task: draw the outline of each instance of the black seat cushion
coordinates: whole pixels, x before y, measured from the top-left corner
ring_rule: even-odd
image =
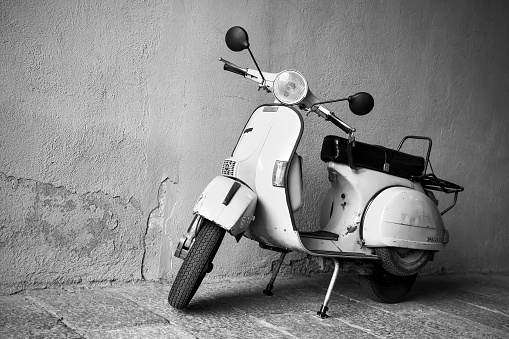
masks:
[[[356,167],[362,167],[409,179],[413,176],[417,176],[422,175],[425,167],[425,158],[417,156],[375,145],[355,141],[355,147],[352,148],[353,162]],[[347,149],[347,139],[341,137],[329,135],[325,137],[322,145],[321,158],[324,162],[335,162],[349,164]]]

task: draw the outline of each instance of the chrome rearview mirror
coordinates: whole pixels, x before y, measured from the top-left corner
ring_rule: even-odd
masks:
[[[262,80],[260,87],[264,89],[268,92],[270,92],[266,84],[266,81],[264,77],[263,73],[258,65],[254,56],[249,47],[250,46],[248,36],[246,30],[239,26],[232,26],[227,32],[225,38],[226,43],[229,49],[235,52],[239,52],[247,49],[250,55],[253,60]]]

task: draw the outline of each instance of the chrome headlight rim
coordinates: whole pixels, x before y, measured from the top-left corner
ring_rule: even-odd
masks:
[[[279,73],[274,80],[273,87],[273,93],[277,100],[283,104],[288,105],[295,105],[301,103],[306,97],[309,91],[309,87],[306,78],[300,72],[296,70],[291,69],[289,70],[285,70]],[[288,89],[291,91],[297,89],[298,93],[289,99],[290,95],[296,93],[288,93]],[[288,88],[290,84],[296,87]],[[295,83],[297,80],[297,84]]]

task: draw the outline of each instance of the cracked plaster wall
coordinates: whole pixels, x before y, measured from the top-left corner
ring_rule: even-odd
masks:
[[[126,201],[101,192],[91,192],[80,194],[64,188],[33,180],[8,177],[0,172],[0,210],[4,213],[0,214],[0,250],[2,278],[0,284],[10,286],[52,283],[89,282],[139,279],[141,274],[139,266],[144,254],[143,235],[139,226],[143,223],[140,205],[132,200]]]
[[[181,263],[171,257],[175,246],[187,228],[193,204],[206,184],[218,173],[223,159],[230,153],[249,114],[258,105],[271,100],[269,96],[256,90],[255,85],[221,69],[219,55],[242,66],[254,67],[247,53],[232,53],[223,43],[227,28],[239,24],[248,30],[253,51],[263,69],[274,72],[287,68],[297,69],[307,76],[314,93],[327,100],[362,90],[373,93],[376,105],[371,115],[356,118],[338,103],[330,106],[358,130],[357,139],[393,147],[407,134],[429,135],[434,141],[432,164],[438,175],[467,187],[456,207],[444,217],[452,238],[445,252],[437,255],[428,270],[471,271],[497,271],[509,269],[506,196],[509,180],[501,175],[509,166],[508,70],[509,8],[507,1],[320,1],[183,1],[169,0],[45,1],[9,0],[0,2],[0,199],[1,241],[0,284],[37,283],[171,278]],[[300,229],[316,229],[320,199],[324,196],[329,182],[319,156],[322,137],[339,131],[316,118],[304,117],[306,128],[299,151],[304,158],[305,205],[297,218]],[[254,274],[268,272],[275,257],[248,240],[237,243],[227,236],[217,256],[214,275]],[[308,259],[293,255],[286,262],[302,271]]]

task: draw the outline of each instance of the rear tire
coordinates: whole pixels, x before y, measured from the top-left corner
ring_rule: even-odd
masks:
[[[379,258],[383,268],[391,274],[399,276],[410,276],[418,273],[432,257],[433,253],[432,251],[408,249],[404,248],[397,248],[387,247],[385,248],[376,248],[375,253]]]
[[[411,289],[416,279],[417,274],[406,276],[397,276],[393,275],[388,272],[384,272],[380,274],[361,276],[361,288],[367,293],[369,298],[375,301],[385,303],[396,303],[402,300]]]
[[[168,296],[168,301],[170,305],[177,309],[184,309],[190,302],[200,285],[205,275],[211,271],[213,266],[212,262],[216,254],[226,231],[211,221],[205,220],[204,224],[198,233],[192,246],[178,272]]]

